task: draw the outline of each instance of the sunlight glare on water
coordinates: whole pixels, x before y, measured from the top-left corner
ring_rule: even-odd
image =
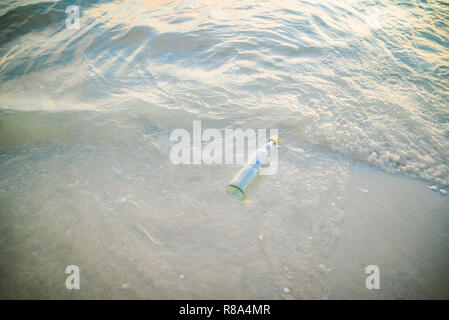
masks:
[[[0,181],[1,241],[0,258],[2,262],[1,297],[72,298],[74,294],[63,287],[65,266],[76,263],[83,271],[83,285],[76,298],[283,298],[280,288],[293,288],[289,298],[323,298],[329,295],[327,259],[336,240],[348,192],[353,188],[350,171],[355,160],[375,168],[445,186],[449,184],[449,27],[449,6],[438,1],[242,1],[81,1],[55,1],[4,1],[0,6]],[[278,128],[280,141],[278,174],[260,178],[245,203],[230,201],[225,192],[226,185],[240,165],[175,165],[170,162],[170,133],[178,127],[192,131],[192,120],[201,120],[203,128]],[[80,30],[66,28],[66,6],[80,6]]]

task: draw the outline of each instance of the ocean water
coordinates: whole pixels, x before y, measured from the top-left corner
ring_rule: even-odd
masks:
[[[449,198],[427,188],[430,184],[448,190],[449,179],[449,5],[443,1],[305,1],[293,0],[271,1],[162,1],[66,1],[4,0],[0,7],[0,298],[124,298],[237,298],[291,299],[358,298],[449,298]],[[170,160],[170,132],[181,127],[192,131],[192,120],[201,120],[202,128],[278,129],[280,138],[278,173],[258,179],[244,203],[231,200],[225,193],[226,185],[240,165],[174,165]],[[366,290],[364,265],[380,265],[382,290]],[[68,290],[65,285],[67,265],[80,266],[80,290]],[[67,6],[79,6],[79,29],[67,27]],[[290,294],[281,293],[288,286]]]

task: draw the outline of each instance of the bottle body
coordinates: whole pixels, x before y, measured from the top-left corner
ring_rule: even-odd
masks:
[[[275,137],[271,137],[268,141],[264,146],[264,147],[256,151],[248,161],[244,167],[240,170],[227,186],[226,191],[231,197],[241,200],[245,197],[247,188],[255,179],[259,173],[261,168],[269,163],[270,154],[272,149],[278,144],[279,138]]]

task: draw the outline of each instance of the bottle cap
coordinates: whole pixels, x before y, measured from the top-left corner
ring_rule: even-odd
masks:
[[[276,135],[272,135],[269,140],[273,140],[277,145],[279,142],[279,137]]]

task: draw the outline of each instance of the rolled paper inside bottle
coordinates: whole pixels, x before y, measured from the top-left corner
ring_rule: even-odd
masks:
[[[241,199],[245,196],[246,189],[254,180],[260,168],[260,164],[256,162],[256,163],[245,165],[247,166],[243,167],[231,181],[227,187],[226,191],[232,196],[236,198]]]

